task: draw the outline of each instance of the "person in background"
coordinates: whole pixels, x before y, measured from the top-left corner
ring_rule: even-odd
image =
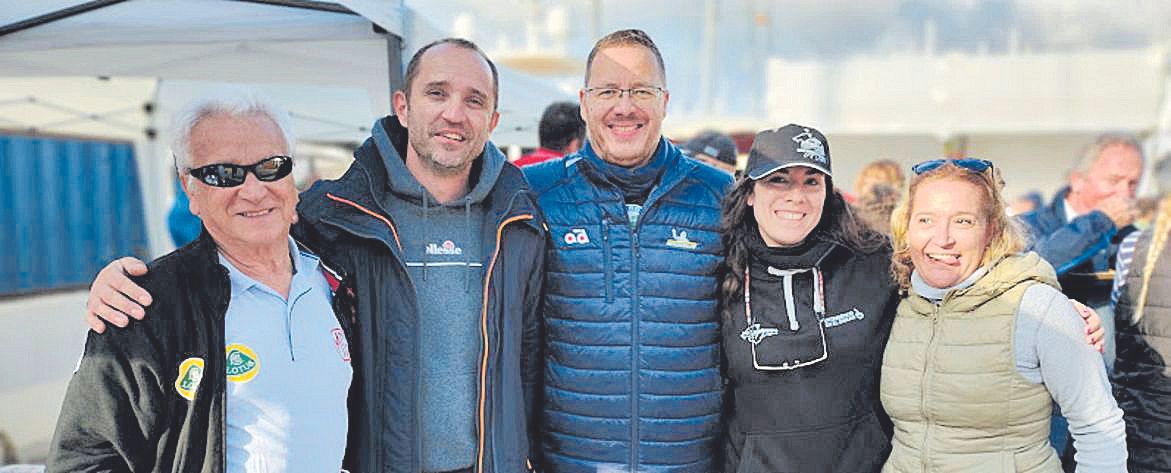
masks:
[[[713,130],[709,130],[700,133],[679,147],[689,156],[730,174],[736,174],[737,148],[733,139],[727,135]]]
[[[892,186],[877,183],[867,187],[865,193],[859,194],[852,205],[859,219],[870,228],[885,235],[890,235],[890,217],[901,196],[901,192]]]
[[[867,194],[870,187],[877,185],[885,185],[897,191],[900,196],[904,188],[906,180],[900,165],[893,160],[883,159],[870,162],[863,167],[854,182],[852,192],[857,197]]]
[[[854,183],[852,199],[849,200],[853,206],[858,218],[871,228],[888,236],[890,232],[890,216],[894,208],[901,197],[905,183],[905,178],[900,166],[892,160],[884,159],[871,162],[863,167]]]
[[[1130,234],[1120,245],[1112,295],[1117,323],[1117,357],[1111,377],[1115,396],[1124,413],[1129,454],[1129,471],[1133,473],[1171,472],[1171,425],[1166,420],[1165,413],[1171,411],[1171,377],[1167,370],[1167,361],[1171,356],[1171,295],[1171,277],[1167,241],[1171,234],[1171,156],[1166,156],[1155,165],[1154,177],[1161,196],[1155,218],[1149,228]]]
[[[1061,293],[1053,267],[1035,253],[1021,253],[1025,242],[1006,213],[1001,191],[1003,183],[990,161],[970,159],[929,161],[916,165],[909,191],[892,218],[894,254],[891,268],[903,293],[882,360],[881,401],[894,424],[893,450],[883,469],[886,473],[937,471],[1061,472],[1061,461],[1049,442],[1049,421],[1054,402],[1068,419],[1077,453],[1075,460],[1078,472],[1126,472],[1125,429],[1121,412],[1113,399],[1100,355],[1083,341],[1084,326],[1071,302]]]
[[[292,176],[294,143],[285,113],[255,96],[242,92],[201,97],[178,115],[174,162],[193,212],[203,220],[203,231],[195,241],[151,263],[149,274],[134,281],[157,297],[144,318],[121,330],[88,334],[84,355],[68,387],[48,459],[49,472],[104,471],[193,471],[216,472],[303,471],[336,472],[341,469],[348,431],[347,399],[352,377],[350,346],[352,291],[336,290],[346,283],[289,235],[299,200]]]
[[[513,163],[517,166],[523,167],[562,157],[576,152],[581,148],[585,133],[585,124],[581,117],[579,105],[572,102],[554,102],[545,109],[538,126],[539,148],[528,154],[522,156]]]
[[[1028,249],[1035,251],[1054,267],[1065,293],[1102,313],[1103,306],[1108,310],[1112,279],[1100,277],[1113,267],[1119,242],[1136,229],[1132,225],[1137,213],[1134,197],[1142,175],[1144,158],[1141,146],[1133,136],[1119,134],[1103,134],[1084,150],[1077,165],[1069,174],[1069,186],[1060,190],[1051,204],[1019,217],[1031,236]],[[1108,323],[1106,358],[1108,367],[1113,360],[1112,326]],[[1104,317],[1106,323],[1113,317]]]
[[[1132,225],[1138,213],[1134,198],[1143,172],[1144,158],[1141,145],[1132,135],[1109,133],[1099,136],[1084,148],[1075,167],[1069,172],[1069,185],[1059,191],[1050,204],[1019,217],[1028,234],[1028,249],[1034,251],[1055,268],[1062,290],[1067,296],[1083,303],[1099,313],[1106,331],[1104,361],[1109,372],[1113,364],[1115,353],[1114,318],[1110,301],[1113,275],[1108,273],[1114,266],[1120,242],[1136,228]],[[1068,429],[1063,418],[1055,411],[1052,426],[1052,443],[1064,459],[1067,469],[1072,467],[1071,457],[1068,453]]]

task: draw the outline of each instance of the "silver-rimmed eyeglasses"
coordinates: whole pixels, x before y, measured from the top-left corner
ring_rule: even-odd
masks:
[[[625,88],[603,87],[586,88],[585,90],[590,98],[602,102],[610,102],[619,100],[623,94],[628,94],[632,101],[639,103],[648,103],[658,98],[666,90],[656,86],[643,86],[645,87]]]

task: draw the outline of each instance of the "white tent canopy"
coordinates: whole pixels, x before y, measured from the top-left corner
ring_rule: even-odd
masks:
[[[406,26],[412,17],[400,0],[341,0],[334,2],[295,0],[102,0],[85,2],[0,0],[0,129],[120,139],[134,141],[142,181],[150,251],[157,256],[171,248],[164,217],[170,199],[172,170],[166,130],[171,114],[202,91],[223,82],[242,83],[260,90],[293,113],[295,131],[301,140],[350,143],[362,141],[375,119],[390,113],[390,92],[401,85],[403,44],[418,45],[443,35],[423,24]],[[546,103],[571,98],[564,93],[518,73],[501,68],[501,124],[492,138],[498,144],[535,145],[536,123]]]
[[[296,2],[317,5],[318,9],[222,0],[142,0],[117,3],[36,26],[0,37],[0,70],[7,76],[119,76],[263,83],[286,83],[306,85],[355,86],[366,88],[379,103],[388,103],[388,43],[401,35],[401,5],[396,1],[377,2],[383,5],[377,26],[388,33],[377,32],[372,19],[350,13],[347,3],[367,4],[373,2]]]
[[[0,52],[0,69],[5,77],[76,77],[145,78],[160,81],[215,81],[273,85],[320,86],[357,89],[365,92],[367,117],[388,111],[390,84],[400,81],[398,54],[402,28],[400,1],[278,2],[263,3],[214,0],[139,0],[119,2],[32,2],[4,1],[0,16]],[[171,191],[171,172],[166,142],[147,132],[134,138],[142,185],[151,253],[157,255],[171,247],[163,216]],[[160,101],[163,87],[155,86],[150,102],[160,113],[147,113],[142,119],[149,123],[143,129],[158,130],[167,111],[182,105]],[[64,99],[71,92],[65,88],[60,95],[51,90],[26,96],[84,111],[83,103]],[[146,108],[131,96],[122,96],[131,99],[119,105],[124,109]],[[374,19],[359,15],[355,11],[378,14]],[[19,102],[22,97],[8,97],[2,100]]]

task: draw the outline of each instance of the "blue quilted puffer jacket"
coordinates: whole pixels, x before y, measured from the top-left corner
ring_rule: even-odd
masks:
[[[721,199],[730,187],[731,176],[685,157],[664,138],[656,151],[668,160],[659,182],[650,193],[635,226],[630,226],[621,190],[604,178],[590,159],[598,159],[588,145],[578,154],[525,169],[546,218],[553,245],[548,249],[544,309],[547,333],[542,442],[546,465],[551,473],[604,472],[709,473],[715,471],[722,394],[719,317],[717,311],[717,267],[723,258],[718,229]]]

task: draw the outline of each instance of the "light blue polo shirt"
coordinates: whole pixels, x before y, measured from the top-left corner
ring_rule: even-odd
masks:
[[[225,442],[228,473],[293,472],[339,472],[344,453],[348,428],[347,396],[352,376],[348,345],[331,305],[331,292],[316,256],[299,250],[290,236],[289,247],[294,269],[288,300],[272,289],[239,271],[220,253],[218,262],[230,271],[231,295],[225,321],[227,432]]]

